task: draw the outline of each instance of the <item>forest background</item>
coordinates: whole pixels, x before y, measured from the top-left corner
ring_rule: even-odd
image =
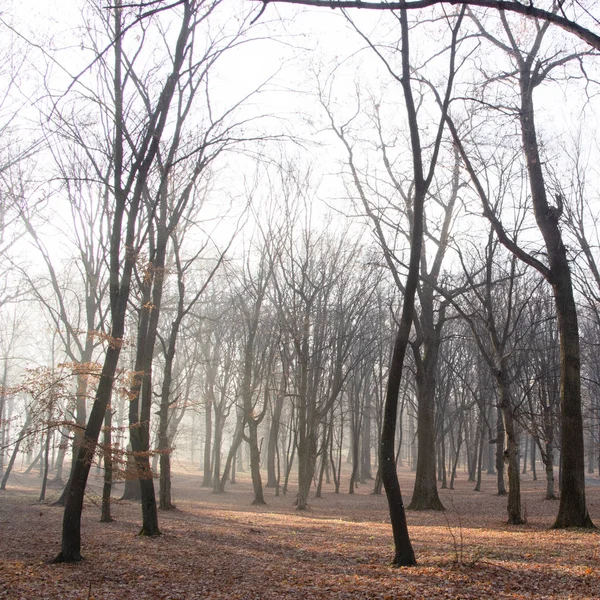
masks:
[[[599,326],[597,103],[597,19],[593,2],[546,3],[542,8],[593,33],[589,37],[516,12],[438,5],[419,10],[337,11],[272,4],[185,1],[105,5],[101,3],[31,5],[7,2],[0,7],[3,39],[0,164],[2,292],[0,298],[2,370],[0,469],[5,489],[15,465],[42,467],[41,501],[48,486],[65,484],[61,562],[81,559],[81,514],[90,467],[98,460],[104,470],[103,520],[111,521],[111,492],[116,480],[126,480],[125,497],[141,497],[143,534],[160,535],[158,509],[174,508],[170,466],[173,455],[202,466],[202,485],[220,494],[241,469],[250,469],[254,505],[265,503],[264,486],[285,494],[293,480],[296,508],[303,510],[328,481],[351,492],[372,479],[374,493],[387,492],[398,565],[414,564],[395,466],[409,464],[416,474],[409,509],[444,510],[438,489],[452,488],[462,466],[479,491],[484,473],[495,474],[498,495],[507,495],[507,519],[512,526],[525,524],[520,475],[528,466],[544,471],[546,499],[560,497],[554,526],[592,528],[584,478],[600,469],[597,347]]]

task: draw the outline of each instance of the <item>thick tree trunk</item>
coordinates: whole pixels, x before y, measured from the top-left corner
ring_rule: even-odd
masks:
[[[561,446],[561,492],[559,510],[553,528],[580,527],[594,527],[587,509],[585,491],[585,469],[581,399],[579,331],[569,262],[559,225],[559,220],[562,209],[562,198],[557,198],[557,207],[551,207],[548,202],[534,119],[533,90],[535,86],[528,62],[520,72],[521,108],[519,114],[522,137],[536,222],[544,239],[548,257],[549,273],[547,277],[554,293],[560,344],[560,360]]]
[[[303,438],[303,443],[298,445],[298,485],[297,510],[306,510],[308,507],[308,499],[315,469],[317,441],[313,432],[309,431]]]
[[[123,187],[124,163],[124,123],[122,67],[123,63],[121,10],[118,6],[114,11],[114,104],[115,140],[113,148],[114,178],[112,190],[115,200],[112,215],[109,261],[110,272],[109,283],[111,316],[112,320],[109,343],[92,408],[70,482],[64,512],[61,551],[55,562],[71,562],[81,560],[81,516],[88,475],[107,407],[109,405],[125,329],[125,317],[130,293],[131,277],[138,257],[135,245],[138,214],[142,195],[146,189],[148,175],[157,155],[162,134],[166,125],[169,110],[187,50],[187,41],[191,33],[190,24],[193,7],[186,3],[173,56],[173,67],[163,86],[157,103],[149,117],[143,136],[140,152],[130,173],[130,181],[133,187]],[[148,424],[150,407],[148,407]]]
[[[422,152],[417,114],[411,87],[411,78],[408,19],[406,10],[400,10],[399,15],[401,34],[402,76],[400,80],[403,90],[410,133],[414,177],[410,253],[399,326],[393,349],[384,406],[379,458],[382,478],[387,498],[395,546],[393,564],[400,566],[411,566],[417,564],[408,532],[406,517],[396,466],[395,437],[396,433],[399,395],[404,363],[415,312],[415,296],[419,281],[423,244],[425,199],[436,164],[438,147],[434,147],[428,177],[424,176]],[[453,71],[453,54],[447,90],[442,109],[443,115],[447,110],[449,94],[452,85]],[[463,12],[453,33],[453,48],[456,41],[456,35]],[[435,471],[432,478],[435,484]]]
[[[307,306],[303,325],[302,340],[299,346],[299,364],[300,378],[298,392],[298,417],[297,424],[298,428],[297,445],[298,467],[298,492],[296,502],[297,510],[306,510],[312,475],[310,467],[310,454],[311,426],[313,411],[311,404],[313,398],[309,398],[308,389],[309,367],[308,363],[310,328],[311,321],[310,314],[310,307]]]
[[[170,450],[161,452],[159,459],[160,471],[160,478],[159,483],[160,487],[159,500],[159,508],[162,510],[172,510],[176,508],[175,504],[172,502],[171,487],[171,467],[170,456],[171,458]]]
[[[258,442],[258,426],[254,419],[251,416],[248,421],[248,425],[250,452],[250,464],[254,495],[253,505],[265,505],[266,503],[264,496],[260,468],[260,452]]]
[[[137,501],[141,501],[141,491],[139,483],[139,478],[137,472],[137,466],[131,450],[131,446],[128,444],[126,451],[127,459],[126,463],[125,482],[123,494],[120,499],[122,500]]]
[[[413,286],[411,286],[412,297],[405,295],[401,323],[394,346],[384,409],[384,418],[381,437],[379,462],[382,480],[386,494],[392,527],[395,548],[393,564],[400,566],[412,566],[417,563],[409,536],[404,505],[396,469],[395,450],[395,435],[397,414],[398,396],[401,381],[403,366],[412,320],[414,301],[414,294],[416,290],[416,276]]]
[[[243,434],[244,424],[248,425],[248,439],[250,454],[250,467],[254,493],[253,505],[262,505],[266,504],[264,497],[260,468],[261,459],[258,438],[258,427],[267,409],[269,395],[265,391],[264,400],[264,410],[258,415],[254,414],[257,401],[255,397],[255,391],[257,387],[255,380],[256,340],[261,309],[265,288],[261,288],[254,303],[253,310],[247,313],[247,337],[245,341],[244,356],[244,367],[242,384],[243,420],[241,425]]]
[[[415,472],[417,467],[417,448],[415,430],[415,420],[412,414],[413,413],[409,413],[409,426],[408,431],[410,443],[408,450],[408,454],[407,458],[410,464],[410,468],[411,472]],[[398,459],[396,462],[398,463]]]
[[[116,325],[113,325],[113,342],[107,350],[103,367],[98,386],[94,403],[92,408],[69,484],[63,517],[63,525],[61,551],[54,562],[76,562],[82,559],[81,552],[81,517],[86,485],[96,446],[106,410],[112,394],[112,388],[121,348],[121,342],[124,328],[125,304],[121,303],[122,310],[117,314]]]
[[[521,508],[519,446],[515,420],[513,412],[514,408],[510,394],[506,361],[503,356],[500,362],[500,369],[495,374],[498,387],[499,401],[499,407],[502,413],[506,444],[506,449],[504,453],[504,459],[508,467],[508,501],[507,505],[508,523],[514,525],[524,524]]]
[[[496,446],[488,442],[485,446],[486,452],[486,456],[485,461],[487,465],[486,473],[489,475],[493,475],[496,471],[495,470],[495,452]],[[491,437],[491,431],[488,432],[490,439]]]
[[[142,526],[139,534],[145,536],[156,536],[160,535],[152,469],[150,463],[150,412],[152,389],[152,360],[154,344],[154,338],[150,321],[154,321],[149,311],[154,312],[154,308],[150,309],[150,298],[148,295],[143,303],[138,330],[138,345],[134,371],[133,383],[130,390],[129,424],[130,430],[130,441],[140,485],[142,514]]]
[[[293,406],[290,416],[290,423],[288,427],[287,445],[285,455],[285,468],[284,483],[282,491],[283,495],[287,494],[290,475],[293,465],[297,446],[298,428],[295,424],[295,410]]]
[[[417,359],[417,393],[418,401],[417,434],[418,445],[416,474],[412,500],[408,507],[409,510],[444,510],[444,506],[439,498],[436,477],[435,426],[435,373],[437,362],[438,345],[433,341],[428,343],[425,352],[426,358],[422,360]]]
[[[350,407],[350,425],[351,443],[349,451],[351,455],[351,473],[348,491],[349,494],[354,494],[357,485],[360,465],[361,443],[362,416],[361,396],[363,392],[362,387],[362,381],[357,381],[353,380],[348,391]]]

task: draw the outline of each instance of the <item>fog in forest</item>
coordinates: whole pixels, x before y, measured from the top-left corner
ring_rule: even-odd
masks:
[[[191,545],[170,540],[188,530],[211,536],[223,559],[203,575],[167,576],[170,592],[147,586],[137,598],[270,597],[461,597],[424,576],[396,586],[382,570],[375,584],[344,581],[338,562],[432,569],[444,580],[448,565],[480,569],[468,597],[493,597],[483,582],[506,577],[506,599],[547,584],[546,575],[569,564],[569,543],[575,546],[571,569],[555,590],[595,598],[597,543],[594,524],[600,523],[600,298],[598,102],[600,11],[593,1],[360,3],[317,0],[176,0],[47,2],[0,1],[0,505],[9,540],[4,545],[7,598],[25,597],[64,563],[78,563],[116,542],[106,528],[129,522],[129,541],[162,539],[169,549],[147,546],[126,554],[165,552],[173,572]],[[263,536],[255,551],[276,555],[297,529],[307,556],[336,555],[283,589],[283,575],[265,570],[265,590],[250,582],[229,591],[210,579],[230,581],[229,566],[252,552],[243,535]],[[556,565],[542,567],[528,546],[523,588],[500,572],[514,567],[514,535],[529,529],[545,554],[556,542]],[[110,583],[108,563],[82,577],[90,590],[53,587],[49,597],[130,597]],[[45,516],[45,555],[19,547],[21,523],[32,523],[27,506]],[[464,532],[482,531],[481,554],[465,547]],[[44,563],[27,582],[19,574],[29,561]],[[246,574],[263,569],[267,559],[241,567]],[[353,535],[336,522],[357,523]],[[497,534],[508,547],[495,551]]]

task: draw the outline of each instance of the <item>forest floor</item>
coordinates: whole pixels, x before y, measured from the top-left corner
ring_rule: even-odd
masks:
[[[113,506],[114,523],[100,523],[99,490],[102,482],[96,473],[91,479],[83,517],[82,562],[77,564],[49,564],[59,550],[62,510],[49,504],[59,493],[53,489],[48,502],[38,503],[40,477],[16,472],[0,496],[0,598],[13,599],[229,599],[288,599],[512,598],[600,598],[600,533],[578,530],[550,531],[559,503],[544,500],[544,479],[533,482],[530,472],[523,477],[523,504],[527,518],[526,526],[506,526],[506,498],[495,495],[495,476],[485,475],[480,493],[462,472],[453,490],[439,490],[447,512],[408,512],[408,525],[419,566],[399,569],[390,566],[393,548],[385,496],[371,496],[372,482],[359,487],[356,494],[336,493],[327,485],[322,499],[311,498],[309,511],[297,512],[293,507],[294,494],[276,497],[273,490],[266,490],[267,506],[252,507],[252,488],[246,473],[221,496],[201,487],[200,473],[188,464],[175,465],[173,493],[178,509],[159,513],[163,536],[155,538],[138,537],[141,516],[138,503],[115,500]],[[591,518],[600,526],[600,488],[592,475],[586,492]],[[401,483],[406,500],[410,499],[414,477],[408,470],[401,469]]]

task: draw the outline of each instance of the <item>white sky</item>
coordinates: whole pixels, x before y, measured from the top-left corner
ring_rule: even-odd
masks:
[[[263,93],[249,104],[245,114],[250,115],[254,111],[276,117],[268,121],[272,132],[293,134],[302,139],[302,144],[287,144],[287,152],[313,165],[314,181],[321,186],[315,194],[347,213],[347,208],[339,199],[345,194],[339,166],[346,158],[343,149],[333,135],[324,129],[328,124],[315,96],[315,71],[325,79],[331,73],[333,64],[342,63],[336,70],[332,98],[339,123],[348,118],[356,108],[356,82],[360,81],[363,107],[370,107],[369,91],[382,100],[382,110],[390,130],[396,129],[401,137],[404,117],[400,89],[385,72],[381,64],[350,29],[338,11],[305,8],[279,4],[269,4],[256,29],[264,39],[252,42],[226,56],[220,65],[219,76],[213,81],[221,96],[214,99],[224,105],[233,98],[239,98],[273,75],[269,93]],[[35,40],[62,59],[68,57],[67,71],[72,74],[79,72],[89,58],[78,46],[76,30],[80,23],[80,2],[67,0],[0,0],[0,13],[8,19],[13,15],[15,27],[30,39]],[[563,134],[581,127],[587,138],[595,139],[597,131],[596,110],[598,102],[594,95],[584,113],[581,107],[581,86],[574,81],[565,93],[559,86],[545,88],[535,97],[542,109],[539,114],[546,126],[543,138],[550,144],[566,148]],[[230,159],[228,176],[219,181],[218,190],[230,189],[232,195],[240,194],[255,175],[252,161],[241,156]],[[47,67],[41,51],[30,49],[28,55],[37,71],[23,81],[24,90],[34,87],[42,76],[50,78],[53,88],[65,89],[68,79],[57,64]],[[363,30],[378,35],[389,32],[388,41],[396,35],[392,19],[387,14],[367,11],[353,11],[352,16],[358,19]],[[374,136],[367,128],[366,108],[356,121],[362,125],[356,128],[357,148],[364,149]],[[0,42],[6,53],[25,46],[12,34]],[[375,152],[371,150],[358,157],[362,165],[368,163],[371,175],[376,169]],[[416,40],[423,46],[414,55],[425,57],[439,42],[432,40]],[[264,152],[277,157],[280,145],[265,145]],[[238,9],[247,10],[249,0],[230,4]],[[315,210],[321,216],[328,210],[325,203]],[[31,111],[24,111],[30,124],[36,121]],[[229,237],[230,228],[221,234],[224,240]],[[398,149],[406,142],[399,136]],[[464,219],[463,224],[474,222]],[[480,222],[482,231],[487,227]]]

